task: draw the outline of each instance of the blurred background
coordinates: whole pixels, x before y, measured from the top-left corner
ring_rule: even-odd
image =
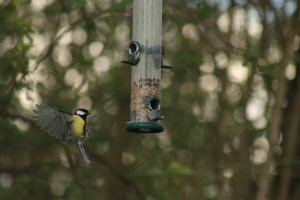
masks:
[[[0,199],[52,199],[163,200],[202,200],[300,200],[300,127],[300,85],[299,64],[300,2],[295,0],[163,0],[163,43],[165,47],[164,63],[175,67],[171,70],[163,70],[161,85],[163,123],[165,132],[157,134],[135,134],[125,132],[125,124],[129,119],[130,89],[130,67],[120,64],[119,60],[128,58],[128,45],[131,39],[132,15],[132,0],[0,0]],[[52,105],[71,113],[78,107],[84,107],[93,112],[88,121],[90,132],[84,143],[93,165],[86,166],[74,144],[61,142],[37,129],[31,122],[32,110],[39,103]]]

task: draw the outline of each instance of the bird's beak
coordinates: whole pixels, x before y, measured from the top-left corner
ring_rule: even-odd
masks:
[[[92,112],[88,112],[88,115],[92,114],[90,113]]]

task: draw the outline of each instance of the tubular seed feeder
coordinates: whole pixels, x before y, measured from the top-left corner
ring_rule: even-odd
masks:
[[[122,60],[121,62],[127,64],[132,65],[131,86],[130,120],[126,125],[127,131],[141,133],[154,133],[161,132],[164,130],[163,126],[158,121],[163,118],[160,114],[160,86],[163,50],[162,45],[162,0],[133,0],[133,31],[132,36],[133,40],[129,45],[129,61]],[[170,67],[166,66],[164,67],[168,68]]]

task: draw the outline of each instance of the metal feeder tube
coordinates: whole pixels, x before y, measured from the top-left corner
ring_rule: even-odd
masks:
[[[164,129],[159,120],[163,118],[160,114],[160,86],[161,76],[162,54],[162,0],[133,0],[133,27],[132,40],[138,42],[139,46],[139,61],[136,65],[132,66],[131,86],[130,120],[126,125],[126,129],[131,132],[144,133],[155,133],[162,132]]]

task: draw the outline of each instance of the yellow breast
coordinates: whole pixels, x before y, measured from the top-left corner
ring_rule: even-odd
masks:
[[[71,128],[72,132],[75,137],[79,137],[82,136],[83,132],[84,134],[84,128],[85,122],[81,117],[77,115],[73,115],[72,118],[73,122],[71,126]]]

